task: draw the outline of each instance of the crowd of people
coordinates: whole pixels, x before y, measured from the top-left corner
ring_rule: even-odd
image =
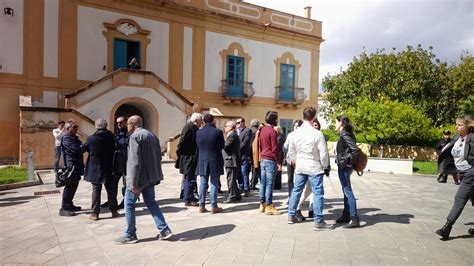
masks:
[[[218,129],[213,114],[193,113],[182,130],[177,148],[177,160],[175,166],[182,175],[182,199],[186,207],[197,208],[197,212],[217,214],[225,210],[219,206],[217,196],[221,186],[219,177],[225,174],[227,183],[227,197],[222,203],[240,203],[243,197],[249,197],[253,191],[258,190],[259,211],[269,215],[280,215],[282,211],[277,209],[273,201],[273,190],[278,187],[278,174],[286,161],[288,172],[288,224],[300,223],[306,220],[301,211],[304,202],[309,196],[310,206],[307,217],[314,220],[313,229],[317,231],[335,229],[334,224],[326,224],[323,214],[324,194],[324,175],[329,176],[330,168],[327,143],[316,117],[316,108],[306,107],[303,112],[302,120],[296,120],[293,125],[293,131],[285,138],[278,124],[278,112],[268,111],[262,124],[256,118],[251,121],[251,127],[247,129],[244,117],[226,122],[223,130]],[[109,207],[112,217],[119,217],[118,209],[124,206],[127,227],[123,236],[114,241],[118,244],[137,243],[135,220],[135,203],[141,195],[159,231],[158,238],[164,240],[171,237],[172,233],[155,199],[155,187],[163,178],[161,163],[162,157],[159,139],[151,132],[143,128],[143,122],[140,116],[135,115],[129,118],[117,117],[117,134],[107,130],[107,120],[97,119],[95,123],[96,132],[83,144],[77,136],[78,126],[74,121],[61,122],[53,132],[56,141],[55,174],[60,175],[58,163],[62,152],[64,168],[71,170],[70,182],[64,186],[59,216],[72,216],[82,208],[74,205],[73,200],[81,175],[92,184],[90,220],[98,220],[102,208]],[[448,238],[452,226],[460,214],[468,199],[473,197],[474,125],[472,115],[459,117],[456,125],[459,135],[446,145],[451,151],[457,171],[461,178],[459,190],[455,198],[455,203],[445,226],[436,232],[443,238]],[[340,134],[336,147],[336,160],[344,201],[343,213],[335,222],[342,224],[344,228],[356,228],[360,226],[356,201],[350,179],[358,152],[352,124],[346,115],[336,117],[336,128]],[[121,177],[124,185],[122,192],[124,199],[120,205],[117,200],[118,185]],[[107,203],[101,204],[101,192],[103,184],[107,192]],[[209,187],[210,211],[206,207],[206,199]],[[89,153],[85,167],[83,161],[83,152]],[[197,176],[201,177],[198,187]]]

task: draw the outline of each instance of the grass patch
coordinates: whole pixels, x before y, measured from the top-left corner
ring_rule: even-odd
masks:
[[[414,173],[430,175],[437,175],[438,173],[438,166],[437,162],[433,161],[420,161],[414,160],[413,163],[413,171]]]
[[[27,181],[28,177],[28,172],[26,168],[20,168],[13,166],[9,166],[4,168],[0,168],[0,184],[8,184],[22,182]]]

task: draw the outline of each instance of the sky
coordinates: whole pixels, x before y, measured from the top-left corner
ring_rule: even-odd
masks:
[[[432,45],[434,54],[442,61],[450,63],[457,63],[463,51],[468,51],[472,56],[474,52],[474,0],[342,0],[244,0],[247,2],[296,15],[304,16],[304,7],[312,6],[312,19],[322,21],[322,38],[326,40],[321,44],[320,55],[320,82],[329,73],[334,74],[346,69],[348,64],[364,49],[369,53],[383,48],[390,52],[394,46],[398,51],[405,50],[408,44],[415,47],[420,43],[423,49],[427,49]]]

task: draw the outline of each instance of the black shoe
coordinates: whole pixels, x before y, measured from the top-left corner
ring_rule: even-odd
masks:
[[[332,230],[334,229],[334,225],[332,224],[326,224],[323,220],[322,222],[316,223],[314,225],[313,229],[316,231],[327,231]]]
[[[244,197],[249,197],[250,195],[250,191],[246,190],[244,193]]]
[[[119,217],[121,215],[116,211],[111,211],[112,215],[110,216],[113,218]]]
[[[218,189],[218,193],[220,194],[225,193],[220,189]]]
[[[108,208],[109,206],[109,205],[108,201],[100,205],[102,209],[103,208]]]
[[[73,212],[81,211],[82,208],[79,206],[75,206],[73,205],[69,210]]]
[[[116,207],[119,209],[124,209],[124,202],[122,199],[122,202]]]
[[[438,229],[435,233],[442,237],[441,240],[445,240],[449,239],[449,235],[452,228],[453,223],[452,222],[448,220],[444,226],[440,229]]]
[[[343,228],[355,228],[360,227],[359,219],[356,215],[356,217],[352,217],[350,218],[350,222],[344,225]]]
[[[68,210],[60,209],[59,211],[59,215],[62,216],[66,216],[68,217],[77,215],[75,213],[75,212]]]
[[[306,221],[306,219],[302,214],[300,210],[298,210],[297,209],[296,214],[295,216],[298,221],[298,222],[302,222]]]
[[[308,218],[314,218],[314,211],[310,210],[309,212],[308,210]]]
[[[349,223],[351,220],[349,215],[343,214],[342,216],[337,219],[336,218],[336,223],[340,224],[341,223]]]

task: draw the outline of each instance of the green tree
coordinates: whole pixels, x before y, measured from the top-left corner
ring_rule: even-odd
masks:
[[[416,108],[408,104],[389,100],[377,101],[373,101],[369,99],[364,99],[359,102],[357,107],[348,107],[346,114],[352,121],[356,128],[356,132],[362,135],[367,143],[398,145],[407,145],[422,146],[427,142],[432,145],[438,141],[439,136],[437,130],[432,127],[432,121],[422,112]]]
[[[431,47],[426,51],[419,46],[415,49],[409,45],[406,50],[401,52],[396,52],[394,48],[389,54],[384,49],[368,54],[365,50],[349,64],[348,69],[339,74],[326,76],[322,81],[323,90],[328,93],[325,100],[330,103],[323,111],[328,119],[339,113],[358,106],[362,99],[367,99],[374,102],[382,102],[388,100],[407,104],[419,110],[432,120],[433,125],[439,127],[453,123],[456,114],[460,108],[460,101],[467,99],[469,95],[474,94],[474,69],[472,56],[466,53],[461,56],[461,64],[449,66],[444,62],[440,62],[433,53]]]

